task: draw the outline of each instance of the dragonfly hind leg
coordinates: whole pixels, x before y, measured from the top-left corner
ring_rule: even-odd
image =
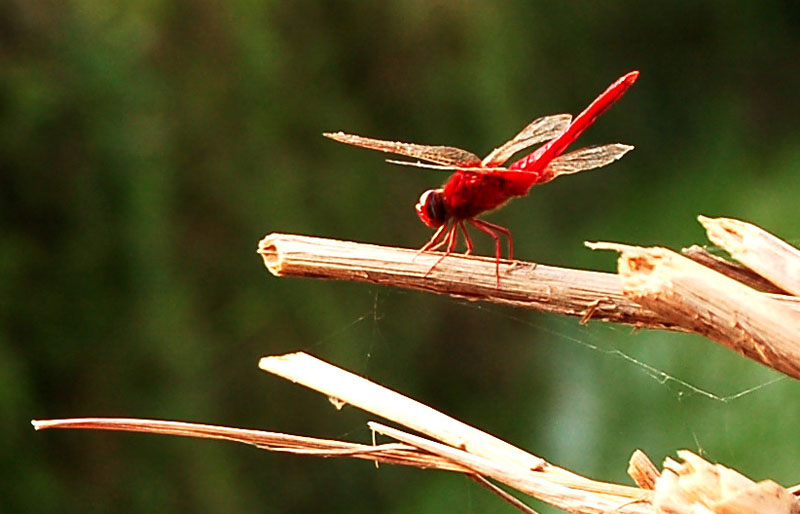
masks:
[[[415,260],[422,252],[430,251],[435,251],[445,244],[446,244],[447,240],[447,236],[443,237],[447,228],[447,222],[439,227],[429,241],[418,250],[414,257]]]
[[[497,232],[503,233],[506,237],[508,245],[508,259],[513,261],[513,239],[509,230],[504,227],[478,219],[472,218],[465,220],[475,227],[494,239],[495,243],[496,270],[497,284],[499,288],[500,276],[499,267],[501,256],[501,239]]]

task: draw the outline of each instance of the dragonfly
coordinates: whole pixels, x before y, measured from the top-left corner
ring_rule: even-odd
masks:
[[[492,151],[482,159],[468,151],[453,147],[423,145],[376,139],[340,132],[322,134],[326,137],[342,143],[412,158],[418,161],[387,160],[392,163],[449,171],[453,173],[441,187],[423,192],[415,206],[416,213],[423,223],[436,230],[431,238],[417,253],[431,252],[446,248],[443,254],[426,273],[425,278],[448,256],[455,251],[459,238],[459,232],[463,233],[466,246],[465,255],[472,255],[474,247],[467,228],[468,224],[494,239],[497,285],[500,285],[501,233],[507,239],[507,259],[513,262],[513,239],[509,229],[476,217],[502,206],[515,197],[526,196],[533,186],[548,182],[559,176],[603,167],[619,159],[634,147],[620,143],[586,147],[564,154],[565,150],[601,115],[620,99],[638,77],[639,71],[631,71],[614,82],[573,119],[570,114],[559,114],[537,118],[510,140]],[[536,150],[504,167],[515,154],[542,142]]]

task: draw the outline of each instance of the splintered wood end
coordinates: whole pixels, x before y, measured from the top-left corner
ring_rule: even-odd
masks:
[[[262,239],[259,243],[257,252],[263,259],[265,267],[275,276],[281,276],[282,272],[282,257],[274,241],[275,237],[275,234],[270,234]]]
[[[665,461],[663,473],[657,481],[652,503],[657,512],[671,513],[688,512],[704,512],[724,514],[731,513],[794,514],[800,511],[800,502],[787,490],[771,480],[755,482],[734,470],[719,464],[709,463],[701,457],[687,450],[678,451],[682,463],[669,458]]]
[[[642,450],[638,449],[632,454],[627,471],[629,476],[633,479],[636,484],[643,489],[653,490],[660,474],[656,466]]]

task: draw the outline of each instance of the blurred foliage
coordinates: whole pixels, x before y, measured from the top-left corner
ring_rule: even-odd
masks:
[[[0,445],[3,509],[16,512],[159,511],[204,512],[512,512],[511,508],[463,478],[443,473],[271,454],[231,444],[116,433],[33,432],[29,419],[96,415],[157,417],[368,441],[364,414],[351,409],[336,413],[322,397],[257,371],[259,356],[303,349],[393,387],[582,474],[622,482],[628,456],[640,447],[658,461],[688,447],[755,477],[795,483],[800,452],[796,384],[699,338],[592,324],[580,328],[576,320],[363,285],[272,278],[254,251],[263,234],[280,230],[417,248],[430,236],[411,210],[419,192],[445,179],[430,172],[389,166],[377,154],[332,143],[319,133],[339,129],[381,138],[460,146],[484,154],[538,115],[578,111],[617,76],[634,68],[643,72],[633,90],[581,138],[584,144],[620,141],[637,145],[636,151],[603,171],[559,179],[488,217],[513,229],[520,258],[567,266],[613,269],[614,255],[583,249],[583,240],[605,240],[679,247],[706,242],[695,215],[724,215],[750,220],[795,243],[800,181],[800,4],[792,2],[419,2],[92,1],[46,2],[13,0],[0,5],[0,404],[5,434]],[[477,237],[481,252],[491,253],[490,242]]]

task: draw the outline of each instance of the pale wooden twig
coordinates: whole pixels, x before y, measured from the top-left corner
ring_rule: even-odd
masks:
[[[755,225],[731,218],[708,218],[700,215],[698,219],[705,229],[710,240],[727,251],[736,260],[782,289],[800,297],[800,251],[775,236]]]
[[[575,513],[606,514],[620,512],[651,514],[645,501],[649,493],[636,488],[593,481],[547,463],[541,459],[479,430],[462,423],[416,401],[305,354],[291,354],[264,358],[258,363],[261,368],[316,390],[327,396],[365,409],[393,421],[403,423],[422,433],[426,433],[449,444],[439,443],[378,424],[370,423],[372,429],[401,441],[412,441],[412,445],[395,443],[372,446],[253,430],[168,421],[103,418],[33,421],[34,428],[87,428],[134,431],[229,440],[250,444],[269,450],[327,457],[349,457],[462,472],[468,475],[485,475]],[[522,508],[511,496],[495,491],[507,500]],[[632,500],[637,507],[628,507]]]
[[[693,245],[689,247],[681,249],[681,253],[687,257],[703,265],[752,288],[767,293],[785,295],[788,293],[758,274],[742,265],[714,255],[698,245]]]
[[[537,473],[517,467],[503,465],[503,461],[478,456],[465,451],[411,434],[374,422],[369,422],[370,428],[377,432],[428,452],[449,459],[482,475],[493,478],[516,489],[569,512],[577,512],[589,514],[607,514],[621,512],[648,514],[653,512],[649,504],[650,492],[635,488],[611,484],[599,483],[606,490],[602,493],[580,487],[572,487],[561,485],[549,479],[546,473]],[[626,494],[613,494],[612,489]]]
[[[618,267],[623,289],[630,298],[678,325],[721,343],[753,359],[795,378],[800,378],[800,315],[796,309],[797,298],[789,297],[779,300],[773,295],[761,293],[699,264],[670,250],[662,248],[646,248],[610,243],[594,243],[589,246],[598,249],[608,249],[620,252]]]
[[[634,488],[594,481],[560,468],[484,432],[456,420],[403,395],[301,352],[297,353],[262,358],[259,363],[260,368],[331,397],[412,429],[444,443],[449,448],[458,449],[478,459],[496,463],[508,473],[540,473],[534,475],[555,483],[563,487],[574,488],[582,491],[623,497],[628,500],[640,498],[640,491]],[[470,468],[484,475],[485,469]],[[417,446],[430,452],[430,447]],[[439,454],[452,459],[452,455]],[[457,461],[464,466],[466,461]],[[493,477],[503,481],[498,475]]]
[[[501,261],[499,287],[496,280],[494,258],[454,254],[442,260],[428,276],[429,271],[443,254],[436,252],[418,254],[417,250],[381,246],[296,235],[272,233],[259,242],[258,251],[269,271],[276,276],[295,276],[367,282],[439,293],[474,300],[487,301],[580,317],[584,322],[590,319],[629,324],[639,327],[682,330],[653,312],[636,304],[622,294],[619,280],[616,274],[547,266],[518,261]]]
[[[548,464],[544,460],[488,434],[439,412],[423,404],[340,368],[336,367],[305,353],[300,352],[283,355],[264,357],[258,362],[261,369],[321,393],[327,396],[396,422],[454,447],[461,448],[475,455],[501,459],[511,466],[516,466],[526,470],[542,469]]]
[[[655,484],[660,475],[659,471],[646,454],[641,449],[636,449],[629,460],[628,474],[638,486],[644,489],[651,490],[655,488]]]

